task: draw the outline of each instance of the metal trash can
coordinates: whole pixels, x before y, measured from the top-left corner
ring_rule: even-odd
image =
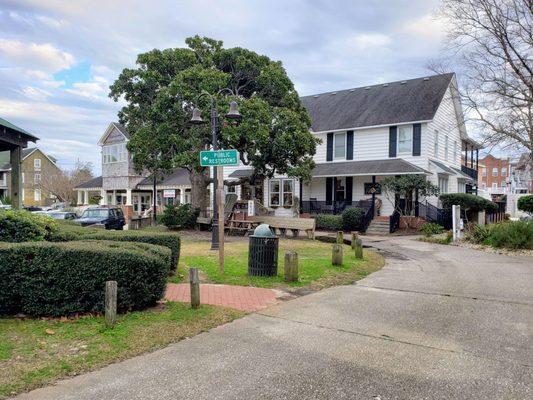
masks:
[[[248,272],[248,276],[277,276],[278,256],[279,238],[274,235],[271,231],[269,225],[265,224],[261,224],[255,229],[254,234],[249,237],[249,249]]]

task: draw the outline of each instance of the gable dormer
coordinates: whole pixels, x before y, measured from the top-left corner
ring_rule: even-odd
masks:
[[[112,122],[108,127],[98,142],[98,145],[102,147],[102,168],[103,176],[126,176],[130,175],[129,157],[126,145],[130,137],[126,129],[123,125]]]

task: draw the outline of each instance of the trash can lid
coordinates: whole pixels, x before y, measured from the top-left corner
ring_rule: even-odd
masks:
[[[255,228],[253,236],[266,237],[272,237],[274,236],[268,224],[263,224],[265,223],[261,224]]]

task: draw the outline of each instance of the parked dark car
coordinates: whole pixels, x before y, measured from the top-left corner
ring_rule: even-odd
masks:
[[[80,218],[74,221],[78,223],[82,226],[103,225],[107,229],[122,230],[125,224],[125,218],[122,209],[117,207],[111,207],[107,208],[101,207],[96,208],[89,208],[85,210]]]

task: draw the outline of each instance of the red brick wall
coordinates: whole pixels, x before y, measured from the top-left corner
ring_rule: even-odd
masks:
[[[509,159],[500,159],[495,157],[491,155],[489,155],[479,160],[478,184],[482,188],[484,183],[486,188],[491,188],[495,182],[498,188],[502,187],[506,187],[506,184],[509,180]],[[497,176],[493,176],[493,168],[497,168]],[[505,175],[502,175],[502,168],[506,171]],[[483,176],[483,170],[486,169],[486,176]]]

